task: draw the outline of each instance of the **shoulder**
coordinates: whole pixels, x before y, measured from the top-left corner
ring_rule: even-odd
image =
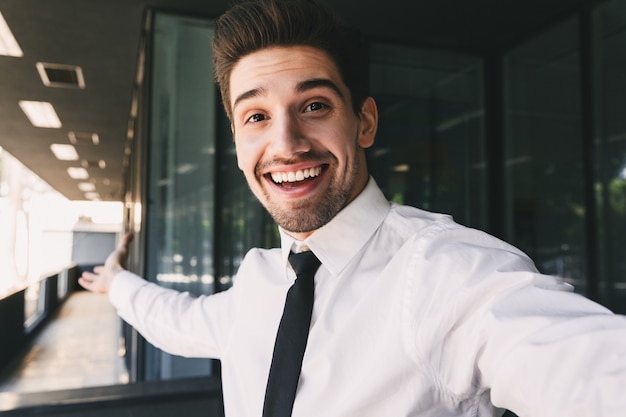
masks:
[[[450,215],[431,212],[414,207],[392,203],[386,219],[383,226],[392,230],[396,233],[404,234],[410,236],[417,234],[431,233],[435,230],[448,228],[449,227],[458,226],[454,221]]]
[[[280,248],[265,249],[261,248],[251,248],[246,254],[239,265],[235,279],[235,283],[242,281],[247,281],[251,277],[256,277],[262,275],[272,274],[272,271],[276,271],[280,269],[281,261],[281,252]]]
[[[259,263],[266,264],[272,264],[280,261],[281,257],[281,249],[279,248],[263,249],[265,248],[251,248],[245,255],[240,266],[243,267],[248,264],[255,264]]]
[[[449,215],[431,212],[408,206],[393,204],[384,226],[391,232],[403,235],[415,256],[425,258],[431,261],[440,260],[457,264],[465,260],[473,262],[482,257],[492,260],[499,255],[508,258],[514,258],[518,260],[521,268],[535,270],[534,264],[525,253],[512,245],[486,232],[459,224]]]

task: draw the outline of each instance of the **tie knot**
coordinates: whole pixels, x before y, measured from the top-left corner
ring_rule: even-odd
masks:
[[[296,273],[296,276],[300,276],[302,274],[307,274],[314,275],[321,263],[312,251],[306,251],[298,253],[291,252],[289,256],[289,261],[292,267]]]

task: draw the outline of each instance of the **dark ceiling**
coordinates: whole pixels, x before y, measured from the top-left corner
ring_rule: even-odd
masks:
[[[146,8],[152,7],[184,14],[194,14],[211,17],[219,15],[232,0],[0,0],[0,10],[24,53],[23,57],[0,56],[0,145],[70,200],[86,200],[85,194],[78,187],[78,181],[69,177],[67,167],[85,165],[100,197],[103,201],[120,201],[123,196],[123,161],[143,16]],[[419,46],[444,48],[481,54],[497,53],[577,11],[592,0],[352,0],[325,0],[349,24],[360,28],[369,39]],[[49,87],[44,86],[36,68],[36,62],[75,65],[83,69],[85,89]],[[63,124],[60,129],[38,128],[32,126],[18,105],[19,100],[51,101]],[[76,145],[80,161],[58,161],[49,148],[52,143],[70,144],[69,131],[83,133],[98,133],[98,145],[81,143]],[[97,164],[105,160],[104,169]]]

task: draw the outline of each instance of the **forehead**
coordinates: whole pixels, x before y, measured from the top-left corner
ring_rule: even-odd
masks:
[[[313,47],[303,46],[291,46],[287,47],[274,47],[260,50],[247,55],[240,59],[234,67],[230,75],[230,99],[233,106],[238,96],[252,90],[265,90],[275,88],[289,88],[306,79],[328,79],[345,88],[335,63],[324,51]]]

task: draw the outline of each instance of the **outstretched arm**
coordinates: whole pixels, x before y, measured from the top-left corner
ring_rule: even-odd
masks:
[[[133,238],[132,233],[127,233],[121,240],[118,246],[107,258],[104,265],[95,267],[93,272],[84,271],[78,281],[80,285],[91,292],[100,293],[108,293],[111,282],[115,276],[126,268],[129,252],[129,245]]]

